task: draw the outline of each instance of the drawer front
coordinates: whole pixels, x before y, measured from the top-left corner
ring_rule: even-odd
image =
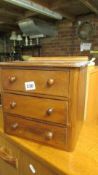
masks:
[[[2,70],[2,74],[3,86],[4,89],[16,91],[22,91],[32,93],[36,93],[52,95],[60,96],[64,96],[68,97],[68,93],[69,79],[69,72],[68,70],[62,71],[52,71],[34,70],[27,70],[9,69],[5,69],[7,70]],[[33,84],[31,83],[32,84],[27,85],[29,84],[26,85],[27,82],[33,82]],[[31,91],[29,88],[31,87]],[[32,85],[30,86],[28,85]]]
[[[18,164],[19,166],[19,150],[15,147],[2,137],[0,135],[0,174],[3,175],[11,175],[11,174],[15,175],[19,175],[19,169]]]
[[[9,134],[19,136],[28,139],[33,140],[56,147],[64,149],[66,146],[67,139],[66,135],[67,129],[65,128],[60,127],[52,125],[49,125],[45,123],[36,122],[31,120],[27,120],[19,117],[5,115],[4,117],[5,123],[5,132]]]
[[[9,94],[5,93],[3,97],[3,102],[4,112],[7,112],[12,114],[16,114],[32,118],[39,119],[43,120],[48,121],[59,123],[66,124],[68,120],[68,102],[66,101],[55,100],[49,99],[40,98],[27,96],[17,95]]]
[[[57,173],[53,172],[51,169],[51,167],[48,167],[37,160],[36,160],[30,156],[24,153],[25,154],[21,155],[22,159],[21,158],[21,163],[23,168],[22,171],[22,175],[34,175],[32,174],[39,175],[57,175]]]

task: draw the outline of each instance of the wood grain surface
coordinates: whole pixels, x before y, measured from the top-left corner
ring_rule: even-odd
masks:
[[[68,102],[66,101],[50,99],[26,96],[18,95],[14,94],[4,93],[3,98],[3,108],[5,113],[8,113],[20,115],[26,117],[45,121],[49,121],[55,123],[63,124],[67,125],[68,117]],[[14,106],[13,107],[13,102],[16,105]]]
[[[51,95],[62,96],[68,97],[68,91],[69,75],[69,71],[70,70],[66,69],[63,71],[57,71],[39,70],[24,70],[23,66],[20,71],[19,66],[17,69],[13,69],[13,66],[12,69],[3,69],[2,72],[2,77],[3,89],[17,91],[25,91],[23,92],[33,94],[35,93]],[[35,89],[33,90],[26,90],[25,85],[26,82],[31,82],[32,80],[35,84]],[[54,81],[54,83],[52,85],[48,85],[48,81],[50,80],[53,79]],[[9,79],[14,76],[15,78],[16,76],[16,80],[12,82],[11,83]],[[21,65],[22,67],[22,62]]]
[[[13,142],[20,148],[25,151],[29,154],[35,157],[42,162],[43,162],[44,165],[47,165],[57,172],[61,175],[97,175],[98,173],[98,131],[98,127],[97,123],[95,124],[92,123],[86,124],[86,122],[82,129],[78,142],[74,151],[69,153],[70,152],[63,151],[39,144],[22,139],[16,137],[5,135],[3,132],[3,137],[5,137]],[[2,130],[1,132],[0,134],[2,134]]]
[[[4,67],[9,66],[9,67],[14,66],[12,67],[20,66],[21,68],[21,64],[25,67],[29,66],[30,67],[35,67],[33,66],[42,67],[52,67],[50,66],[55,67],[82,67],[87,65],[88,63],[88,57],[86,56],[71,56],[67,57],[36,57],[36,60],[33,56],[31,61],[21,61],[23,62],[19,61],[10,62],[6,63],[7,62],[3,63],[4,62],[0,63],[0,65]]]
[[[89,71],[89,77],[91,73],[94,73],[95,79],[95,83],[93,79],[92,83],[89,82],[90,86],[88,86],[89,96],[88,95],[89,101],[89,103],[87,103],[87,109],[86,107],[87,112],[87,116],[86,120],[82,129],[76,146],[74,151],[69,153],[70,152],[63,151],[39,144],[15,137],[11,136],[9,136],[3,133],[2,128],[0,131],[0,135],[1,135],[12,143],[14,143],[18,148],[22,150],[28,154],[28,156],[32,156],[36,158],[36,160],[41,161],[44,166],[47,166],[52,169],[60,175],[97,175],[98,173],[98,119],[95,111],[97,111],[98,107],[98,103],[96,103],[96,99],[98,99],[98,96],[93,95],[94,92],[96,95],[96,91],[94,91],[97,85],[98,69],[96,66],[95,68]],[[92,108],[92,113],[90,116],[90,111]],[[92,106],[92,100],[95,105]],[[90,82],[92,79],[94,78],[90,78]]]
[[[31,67],[29,67],[29,61],[26,66],[24,62],[19,62],[19,64],[15,62],[16,67],[13,68],[13,63],[5,63],[5,65],[2,69],[2,77],[3,89],[2,93],[4,121],[5,132],[9,134],[16,135],[28,139],[32,139],[32,140],[51,145],[58,148],[65,149],[68,151],[72,151],[75,147],[80,131],[81,127],[83,123],[84,117],[85,98],[87,67],[85,63],[84,65],[84,60],[77,60],[71,58],[70,63],[74,66],[69,68],[69,66],[63,69],[62,66],[63,63],[67,65],[70,62],[64,58],[62,59],[62,63],[60,59],[54,59],[49,60],[49,57],[45,63],[44,57],[41,61],[44,65],[48,60],[51,64],[51,69],[48,69],[47,66],[43,67],[40,63],[40,69],[38,69],[37,62],[39,66],[39,61],[34,60],[34,66],[32,62]],[[56,139],[52,139],[50,143],[42,138],[44,137],[39,138],[41,130],[48,132],[45,126],[48,122],[50,130],[47,137],[51,137],[52,134],[51,130],[54,126],[55,138]],[[15,128],[19,119],[20,127],[16,130],[11,130],[10,126],[10,122],[15,120],[10,114],[17,115],[17,120],[16,125],[14,122]],[[32,90],[27,90],[25,87],[25,83],[32,82],[35,84],[35,88]],[[31,123],[31,117],[36,123],[36,119],[38,122],[35,126],[36,131],[40,129],[39,134],[34,134],[34,130],[28,128],[34,128],[33,120]],[[62,64],[58,67],[53,68],[53,65],[57,63],[58,65],[58,62]],[[47,113],[48,110],[48,118],[44,120],[44,113]],[[54,118],[48,119],[50,114],[51,116],[55,111]],[[55,97],[62,97],[62,100],[56,101]],[[46,95],[46,97],[41,98],[40,95]],[[80,61],[81,66],[77,67],[77,65]],[[9,117],[6,117],[6,113],[9,113]],[[32,96],[36,93],[36,98]],[[20,92],[24,93],[24,97]],[[19,118],[20,115],[24,119]],[[54,107],[49,107],[52,105]],[[65,131],[65,136],[63,135]],[[64,97],[66,100],[64,101]],[[1,65],[2,67],[2,62]],[[24,135],[23,133],[24,130]]]
[[[44,123],[27,120],[18,116],[17,117],[8,115],[6,115],[8,114],[4,115],[5,127],[5,132],[12,135],[16,135],[16,136],[24,138],[41,143],[43,144],[47,144],[51,146],[63,149],[66,149],[67,141],[67,136],[66,138],[67,132],[67,128],[64,128],[53,125],[51,125]]]

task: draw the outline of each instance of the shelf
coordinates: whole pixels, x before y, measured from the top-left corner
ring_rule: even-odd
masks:
[[[41,47],[40,43],[39,45],[33,44],[35,45],[21,46],[16,46],[15,48],[16,52],[20,52],[22,56],[23,54],[23,52],[27,51],[28,53],[28,51],[32,52],[32,56],[40,56],[40,51]]]
[[[35,45],[29,46],[31,45],[27,46],[17,46],[14,48],[19,49],[26,49],[39,48],[40,50],[41,46],[42,45]]]

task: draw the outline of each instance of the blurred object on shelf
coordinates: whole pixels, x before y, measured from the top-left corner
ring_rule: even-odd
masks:
[[[58,35],[58,31],[56,26],[55,23],[50,23],[44,20],[38,18],[34,18],[35,17],[31,18],[27,18],[23,19],[18,22],[19,27],[22,33],[24,33],[29,36],[32,35],[41,35],[48,36],[53,37],[51,36],[56,36]]]
[[[96,58],[95,63],[97,66],[98,64],[98,47],[95,47],[97,48],[93,48],[96,50],[91,50],[90,53],[91,56]]]
[[[85,42],[81,42],[80,46],[80,50],[81,52],[86,51],[90,51],[91,47],[92,47],[92,43],[88,42],[84,43]]]
[[[31,57],[27,55],[22,55],[22,59],[25,61],[29,61],[32,57]]]
[[[19,33],[17,36],[17,40],[19,43],[17,44],[21,45],[21,41],[24,39],[22,37]]]
[[[98,50],[91,50],[90,53],[93,54],[98,54]]]
[[[12,31],[10,38],[10,41],[11,39],[14,43],[14,48],[16,45],[17,35],[15,31]]]
[[[86,42],[90,40],[90,38],[91,40],[94,34],[94,29],[93,24],[88,21],[78,21],[77,34],[81,41]]]
[[[95,64],[95,60],[97,59],[93,57],[90,61],[89,59],[89,63],[88,66],[94,66]]]

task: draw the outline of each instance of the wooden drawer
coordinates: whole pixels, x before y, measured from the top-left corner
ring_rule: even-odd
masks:
[[[23,167],[22,171],[22,175],[34,175],[32,174],[39,175],[58,175],[58,174],[52,171],[51,168],[43,164],[38,160],[37,161],[34,157],[33,159],[33,155],[32,157],[24,153],[25,154],[21,155],[22,159],[21,158],[21,163],[22,165],[21,166]]]
[[[34,70],[27,70],[9,69],[5,69],[3,70],[2,71],[2,76],[3,84],[3,88],[7,90],[20,91],[22,91],[32,93],[46,94],[50,95],[63,96],[68,97],[68,93],[69,79],[69,72],[67,68],[65,71],[58,71]],[[25,86],[26,81],[27,82],[31,82],[35,83],[35,88],[32,90],[27,90]]]
[[[9,94],[5,93],[3,96],[3,102],[4,112],[7,112],[12,114],[16,114],[32,118],[39,119],[47,121],[55,122],[58,123],[67,124],[68,118],[68,102],[66,101],[56,100],[40,98],[27,96],[17,95],[13,94]]]
[[[1,136],[0,137],[0,175],[12,175],[10,174],[15,175],[19,175],[19,150],[10,143],[4,138]]]
[[[50,145],[56,147],[64,149],[66,146],[67,141],[66,136],[67,129],[66,128],[58,127],[60,126],[51,125],[44,123],[36,122],[32,120],[27,120],[20,117],[10,116],[6,114],[4,115],[5,127],[5,131],[6,133],[14,135],[28,139],[37,141],[38,142]]]

